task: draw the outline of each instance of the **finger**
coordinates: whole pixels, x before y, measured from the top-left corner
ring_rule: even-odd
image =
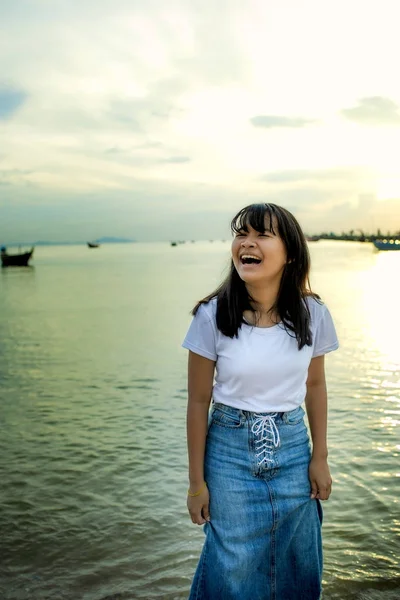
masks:
[[[318,491],[318,487],[315,481],[312,481],[311,484],[311,496],[310,494],[311,499],[313,499],[317,497]]]
[[[189,510],[190,517],[193,523],[196,523],[199,515],[198,511],[192,508],[187,509]]]
[[[200,525],[205,523],[205,521],[202,516],[201,511],[199,512],[194,512],[191,514],[192,520],[193,523],[196,524]]]
[[[190,513],[191,519],[194,524],[196,524],[200,525],[205,523],[205,521],[202,516],[200,511],[198,512],[194,511]]]
[[[204,518],[208,523],[211,519],[210,518],[209,508],[209,504],[203,506],[202,513]]]
[[[205,521],[201,515],[194,517],[192,517],[192,523],[194,523],[196,525],[204,525]]]
[[[330,492],[330,488],[326,487],[324,487],[319,489],[319,499],[322,500],[326,500],[329,498]]]

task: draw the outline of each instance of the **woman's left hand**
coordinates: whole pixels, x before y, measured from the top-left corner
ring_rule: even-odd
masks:
[[[332,481],[328,464],[325,458],[312,457],[309,466],[309,478],[311,486],[311,497],[312,499],[316,498],[322,500],[327,500],[331,493]]]

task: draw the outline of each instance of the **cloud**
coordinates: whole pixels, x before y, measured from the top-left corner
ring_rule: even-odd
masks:
[[[96,239],[103,236],[116,236],[134,238],[139,241],[154,240],[227,238],[229,234],[229,223],[235,213],[243,204],[241,193],[215,186],[187,184],[165,180],[160,182],[149,179],[134,182],[128,190],[101,190],[96,193],[71,193],[60,191],[55,204],[53,191],[35,188],[28,190],[16,185],[13,193],[0,189],[0,207],[2,215],[2,223],[0,244],[18,241],[33,241],[37,239],[50,239],[54,241]]]
[[[365,169],[359,168],[332,168],[330,169],[312,169],[290,170],[281,170],[268,173],[262,177],[262,180],[274,184],[289,184],[309,182],[320,183],[325,183],[341,181],[353,181],[358,180],[362,177],[369,176]]]
[[[10,117],[17,111],[19,107],[23,105],[26,100],[28,96],[24,91],[14,88],[0,85],[0,120],[6,120]]]
[[[162,162],[173,164],[181,164],[189,162],[191,160],[190,157],[186,156],[172,156],[172,157],[164,159]]]
[[[148,86],[146,92],[142,97],[138,98],[133,95],[124,98],[116,97],[110,99],[109,106],[102,118],[118,124],[128,125],[130,129],[137,132],[146,133],[146,131],[156,129],[163,125],[174,116],[178,116],[183,110],[179,105],[179,98],[187,89],[187,83],[183,79],[171,77],[160,79]]]
[[[0,169],[0,185],[13,185],[23,183],[26,181],[26,176],[31,174],[31,171],[27,170],[19,169]]]
[[[400,125],[400,107],[393,101],[389,98],[378,96],[366,97],[359,100],[357,106],[351,108],[343,109],[340,113],[347,119],[358,123],[370,125]]]
[[[352,202],[343,200],[332,203],[330,207],[326,207],[325,212],[325,216],[326,222],[325,231],[336,231],[336,232],[353,230],[358,231],[362,230],[366,233],[375,233],[379,227],[384,231],[394,232],[398,229],[396,225],[400,217],[400,199],[394,200],[390,200],[378,201],[374,194],[359,194]],[[312,222],[314,216],[311,212],[310,217],[310,222]]]
[[[171,148],[164,144],[158,143],[147,143],[123,148],[118,146],[114,146],[104,149],[103,154],[109,159],[116,163],[125,164],[129,164],[144,167],[165,164],[184,164],[191,161],[190,156],[176,153],[176,149]],[[98,152],[94,152],[92,156],[102,156]]]
[[[256,127],[271,128],[279,127],[284,128],[301,128],[313,123],[315,123],[315,120],[311,120],[298,117],[290,117],[271,115],[258,115],[250,119],[251,124]]]

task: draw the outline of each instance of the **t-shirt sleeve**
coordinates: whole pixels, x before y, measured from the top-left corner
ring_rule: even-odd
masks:
[[[217,359],[216,346],[216,329],[215,320],[208,310],[208,305],[202,304],[193,318],[182,345],[182,347],[211,360],[216,361]]]
[[[314,345],[312,357],[317,357],[338,349],[339,345],[335,328],[332,317],[328,309],[325,305],[321,305],[321,310],[322,314],[314,334],[315,337],[313,347]]]

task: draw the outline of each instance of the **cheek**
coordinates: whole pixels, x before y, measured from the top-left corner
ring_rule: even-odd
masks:
[[[272,249],[271,247],[270,250],[271,251],[270,255],[274,257],[276,263],[283,264],[287,263],[286,262],[286,249],[282,242],[280,242],[276,244],[276,246]]]
[[[286,250],[284,245],[282,244],[284,243],[280,243],[278,248],[277,253],[280,259],[284,262],[286,262]]]
[[[231,251],[232,257],[235,261],[235,256],[237,256],[237,253],[240,245],[240,241],[235,239],[234,241],[233,239],[231,246]]]

